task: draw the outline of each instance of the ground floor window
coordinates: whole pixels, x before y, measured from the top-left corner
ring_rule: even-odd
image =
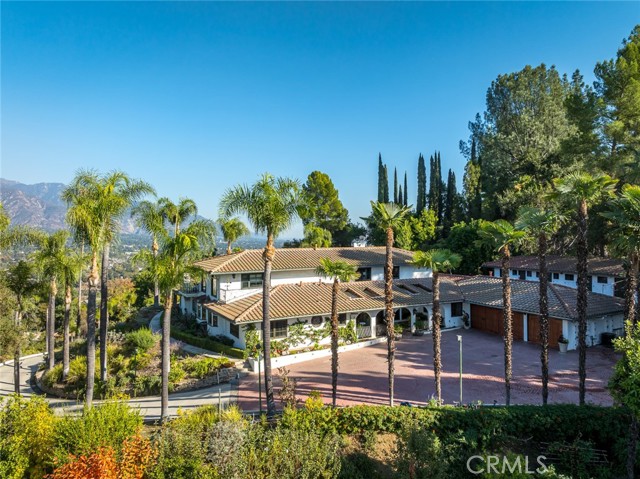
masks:
[[[230,323],[230,334],[235,337],[238,338],[239,338],[240,334],[239,329],[239,325],[232,323]]]
[[[288,320],[280,320],[278,321],[271,321],[271,338],[274,339],[287,337],[288,333]]]
[[[457,303],[452,303],[451,306],[451,316],[454,317],[461,317],[463,314],[463,305],[462,301]]]
[[[210,312],[208,312],[208,325],[212,327],[218,327],[218,316]]]

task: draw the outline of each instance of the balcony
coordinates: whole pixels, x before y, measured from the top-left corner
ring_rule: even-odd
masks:
[[[194,294],[199,294],[205,292],[205,287],[199,283],[183,283],[182,287],[180,289],[181,293],[185,295]]]

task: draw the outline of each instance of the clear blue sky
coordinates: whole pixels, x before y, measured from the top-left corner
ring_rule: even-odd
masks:
[[[204,215],[215,219],[220,195],[229,185],[253,181],[263,171],[305,179],[313,169],[330,174],[354,220],[369,213],[369,200],[376,196],[377,152],[390,167],[409,174],[409,199],[415,204],[417,157],[440,149],[444,169],[453,167],[461,187],[464,160],[458,150],[459,140],[468,138],[467,122],[483,109],[487,87],[496,76],[543,62],[569,74],[578,67],[590,82],[596,61],[613,58],[622,41],[640,19],[640,3],[616,3],[158,3],[2,2],[1,111],[2,115],[1,176],[26,183],[69,181],[78,168],[122,169],[153,184],[161,195],[194,197]],[[289,234],[300,234],[300,226]]]

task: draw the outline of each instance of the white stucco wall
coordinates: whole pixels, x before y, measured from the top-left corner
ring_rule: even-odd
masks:
[[[615,278],[612,276],[604,276],[608,282],[604,283],[598,283],[598,276],[591,276],[591,291],[609,296],[614,296],[615,287]],[[577,289],[577,273],[561,273],[556,273],[558,276],[557,280],[552,272],[551,276],[551,283],[572,288]],[[525,280],[539,282],[539,275],[536,271],[531,271],[531,276],[527,276],[525,272]],[[501,277],[501,268],[493,268],[493,275],[496,277]],[[513,274],[513,269],[511,269],[509,275],[511,279],[520,279],[519,274]],[[566,280],[566,274],[573,274],[573,280]]]
[[[622,313],[597,319],[588,319],[587,328],[586,343],[588,347],[601,344],[601,334],[604,332],[610,332],[614,333],[618,336],[622,335],[624,331],[624,321]],[[563,321],[563,334],[569,341],[568,350],[576,350],[578,347],[578,325],[577,321]]]

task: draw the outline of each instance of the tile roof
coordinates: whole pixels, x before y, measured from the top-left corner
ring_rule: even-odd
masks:
[[[466,301],[473,304],[478,304],[491,307],[502,308],[502,279],[486,276],[474,276],[457,282],[460,287]],[[577,320],[577,290],[572,288],[553,284],[549,284],[548,299],[550,317],[561,319]],[[535,314],[539,314],[539,282],[519,280],[511,280],[512,291],[511,295],[512,309],[515,311]],[[617,298],[596,293],[588,292],[588,300],[587,317],[594,318],[624,312],[624,300]]]
[[[302,282],[295,284],[283,284],[272,287],[270,299],[270,311],[272,319],[292,318],[317,315],[330,315],[331,307],[332,283]],[[359,281],[339,284],[338,311],[341,313],[380,309],[384,309],[384,281]],[[262,294],[258,293],[226,304],[212,302],[205,305],[208,309],[237,323],[262,321]],[[431,278],[426,279],[412,279],[394,280],[393,290],[394,294],[394,307],[410,307],[432,303]],[[444,279],[441,283],[441,302],[446,303],[462,301],[463,299],[460,289],[453,281]]]
[[[330,316],[332,283],[302,282],[295,284],[280,284],[271,289],[271,320],[319,315]],[[498,308],[502,308],[502,279],[486,276],[466,276],[441,275],[441,303],[464,302]],[[339,313],[384,309],[384,281],[361,281],[340,284],[338,303]],[[211,302],[204,304],[208,309],[236,323],[258,322],[262,320],[262,293],[256,294],[227,303]],[[412,307],[432,304],[432,278],[394,280],[394,307]],[[549,284],[549,311],[552,318],[577,320],[576,304],[577,290],[567,287]],[[538,300],[539,282],[511,280],[512,294],[512,309],[518,312],[539,314]],[[588,318],[595,318],[623,312],[625,303],[622,299],[588,292]]]
[[[588,263],[588,273],[591,275],[611,276],[622,277],[625,273],[622,260],[609,258],[590,257]],[[548,272],[558,272],[577,273],[576,258],[571,256],[548,255],[547,260]],[[539,271],[538,256],[513,256],[510,261],[510,269]],[[485,262],[482,266],[486,268],[501,268],[501,260]]]
[[[334,261],[339,260],[361,267],[380,266],[384,265],[386,251],[385,247],[336,247],[334,248],[285,248],[277,249],[272,265],[272,270],[290,270],[313,269],[317,268],[321,258],[329,258]],[[195,266],[212,273],[227,273],[260,272],[265,268],[262,256],[263,250],[252,249],[228,255],[216,256],[196,262]],[[405,265],[412,261],[413,253],[399,248],[393,248],[393,259],[394,265]]]

